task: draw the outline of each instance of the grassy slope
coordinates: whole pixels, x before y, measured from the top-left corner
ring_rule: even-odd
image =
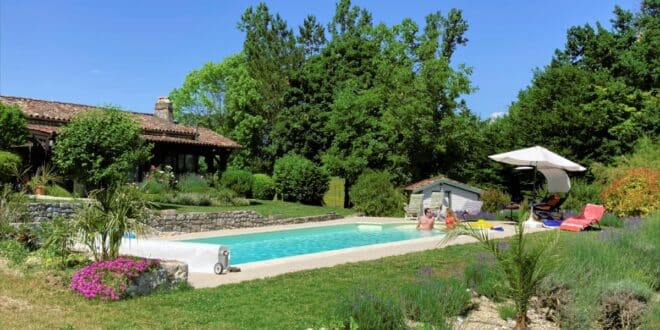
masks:
[[[267,279],[209,289],[169,293],[117,302],[105,303],[77,298],[61,284],[57,290],[46,284],[41,276],[18,278],[3,271],[0,277],[0,295],[26,302],[24,308],[4,308],[0,302],[0,328],[24,327],[27,323],[38,328],[72,325],[76,328],[98,327],[111,328],[133,327],[164,328],[265,329],[295,329],[328,325],[331,320],[333,306],[340,296],[365,283],[394,286],[415,276],[420,268],[426,266],[434,267],[439,274],[454,275],[462,269],[463,263],[481,251],[477,246],[469,245],[387,258],[376,261],[349,264],[336,267],[299,272]]]
[[[177,212],[214,212],[223,211],[246,210],[252,210],[265,216],[277,214],[287,217],[299,217],[326,214],[332,212],[345,216],[355,213],[350,209],[334,207],[314,206],[297,203],[293,203],[278,201],[253,200],[249,206],[187,206],[168,204],[160,204],[160,208],[172,208],[177,210]]]
[[[414,277],[421,268],[430,267],[442,276],[460,276],[466,263],[473,262],[484,251],[477,245],[469,244],[381,259],[283,275],[278,277],[209,289],[166,293],[118,302],[105,303],[78,298],[66,289],[66,282],[54,287],[42,275],[32,274],[20,278],[0,269],[0,328],[16,328],[31,325],[35,327],[58,327],[69,324],[79,328],[97,327],[112,328],[134,327],[143,328],[289,329],[328,326],[332,321],[333,308],[339,297],[348,293],[357,286],[369,284],[396,289]],[[577,305],[573,306],[578,313],[596,316],[597,311],[584,308],[596,304],[591,296],[605,283],[627,278],[649,281],[648,277],[642,274],[633,259],[654,263],[657,259],[657,245],[644,239],[639,247],[649,255],[645,255],[636,249],[625,251],[618,245],[602,245],[608,242],[629,243],[613,238],[603,238],[603,232],[594,231],[582,233],[561,233],[556,255],[564,256],[552,277],[566,281],[573,289],[580,288]],[[657,224],[654,231],[648,231],[641,235],[656,242],[660,235]],[[650,315],[649,324],[657,324],[659,317]],[[552,233],[531,234],[532,242],[540,242],[535,237]],[[652,314],[659,311],[656,301]],[[606,253],[598,255],[593,253],[606,249]],[[660,221],[657,216],[649,221]]]

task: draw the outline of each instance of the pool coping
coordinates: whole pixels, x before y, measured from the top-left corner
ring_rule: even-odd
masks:
[[[476,242],[472,237],[460,236],[444,245],[440,246],[440,242],[444,236],[434,236],[394,242],[376,244],[314,253],[240,264],[241,271],[220,275],[205,273],[189,273],[188,281],[194,288],[206,288],[252,280],[268,278],[287,273],[311,269],[331,267],[342,264],[376,259],[445,247],[451,245],[465,244]],[[266,232],[270,231],[357,223],[374,224],[415,224],[410,221],[404,221],[400,218],[349,217],[344,219],[310,223],[287,225],[280,225],[264,227],[214,231],[199,233],[183,234],[160,238],[170,240],[179,240],[231,234]],[[490,237],[499,238],[511,236],[516,232],[511,222],[505,222],[493,221],[493,223],[504,228],[503,232],[489,232]],[[526,233],[547,230],[542,228],[536,229],[526,229]]]

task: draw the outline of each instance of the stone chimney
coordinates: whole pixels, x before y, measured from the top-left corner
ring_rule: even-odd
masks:
[[[169,122],[173,122],[173,107],[171,102],[168,97],[159,97],[154,109],[154,115],[159,118],[165,120]]]

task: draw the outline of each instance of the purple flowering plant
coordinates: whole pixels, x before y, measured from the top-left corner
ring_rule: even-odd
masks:
[[[75,272],[71,280],[70,287],[77,295],[92,299],[99,298],[102,300],[118,300],[124,297],[126,290],[140,275],[153,270],[159,266],[160,262],[157,260],[134,258],[120,257],[114,260],[104,260],[93,263]]]

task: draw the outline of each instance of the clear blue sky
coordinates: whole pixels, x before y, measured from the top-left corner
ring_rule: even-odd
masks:
[[[133,0],[93,1],[0,0],[0,94],[95,105],[112,103],[134,111],[151,112],[158,96],[167,95],[172,89],[181,85],[186,73],[210,61],[216,61],[241,50],[244,36],[235,26],[246,7],[257,5],[258,1],[223,1],[217,0],[195,1],[137,1]],[[354,4],[371,10],[375,21],[392,25],[409,16],[423,26],[424,16],[436,10],[446,13],[453,7],[462,9],[470,27],[467,33],[470,42],[455,53],[454,63],[464,63],[474,68],[472,80],[478,91],[466,97],[469,107],[483,118],[498,112],[504,112],[520,90],[529,84],[533,69],[548,64],[555,49],[563,48],[567,28],[599,21],[608,27],[615,4],[629,10],[638,11],[640,0],[627,0],[479,1],[442,1],[414,0],[401,1],[353,0]],[[334,13],[335,1],[276,0],[266,2],[273,13],[277,12],[296,30],[307,14],[314,14],[326,25]]]

